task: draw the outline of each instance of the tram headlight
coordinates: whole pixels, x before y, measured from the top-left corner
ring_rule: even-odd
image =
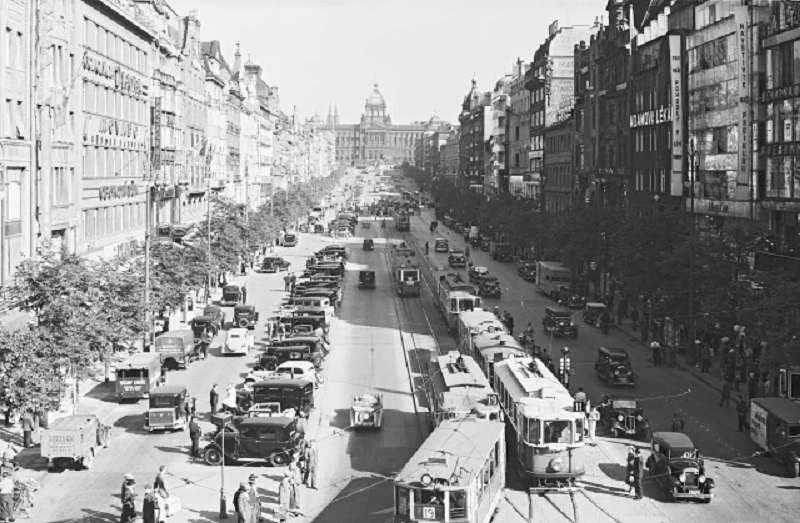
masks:
[[[433,477],[426,473],[421,476],[420,481],[421,484],[426,487],[432,484],[433,482]]]
[[[701,483],[701,484],[706,482],[706,477],[704,475],[700,475],[698,478],[698,482]]]
[[[555,458],[551,460],[550,465],[550,469],[555,472],[560,472],[562,468],[563,464],[561,458]]]

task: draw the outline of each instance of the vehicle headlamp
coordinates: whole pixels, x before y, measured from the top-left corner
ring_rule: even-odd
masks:
[[[618,417],[618,421],[622,422],[624,420],[624,416],[623,415],[619,415]]]
[[[706,479],[707,478],[703,475],[700,475],[698,478],[698,482],[701,483],[705,483]]]
[[[681,473],[679,477],[679,481],[682,483],[685,483],[686,481],[686,475],[683,473]]]
[[[555,458],[557,459],[553,459],[550,463],[550,468],[555,472],[560,472],[562,468],[562,460],[559,458]]]

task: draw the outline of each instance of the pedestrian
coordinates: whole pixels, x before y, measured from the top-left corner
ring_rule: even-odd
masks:
[[[674,413],[674,417],[672,423],[672,432],[677,432],[684,433],[684,422],[681,417],[679,413]]]
[[[292,488],[289,470],[284,473],[284,476],[279,486],[279,506],[283,513],[284,514],[291,512],[293,508]]]
[[[307,423],[308,413],[301,410],[295,424],[295,430],[302,438],[305,436],[307,429]]]
[[[465,257],[468,261],[470,257],[470,247],[468,243],[465,247]]]
[[[316,446],[315,440],[311,439],[307,443],[305,447],[305,467],[304,482],[308,488],[317,490],[317,472],[316,472],[318,461],[317,447]]]
[[[597,424],[600,419],[600,414],[595,406],[591,406],[587,418],[588,437],[592,446],[596,446],[596,430]]]
[[[246,286],[243,286],[242,289],[242,304],[245,304],[247,301],[247,290]]]
[[[32,445],[40,445],[40,431],[41,417],[40,410],[36,409],[32,414],[32,418],[33,422],[32,426],[31,439]]]
[[[219,398],[218,384],[214,383],[210,391],[210,395],[209,397],[210,401],[211,413],[213,415],[217,413]]]
[[[257,478],[255,474],[251,474],[248,479],[248,494],[251,513],[250,519],[251,523],[258,523],[261,519],[261,504],[256,485],[256,480]]]
[[[248,482],[241,482],[237,491],[234,495],[234,508],[237,515],[237,523],[251,523],[251,516],[250,499],[248,493]]]
[[[301,448],[297,455],[295,455],[289,464],[288,469],[291,475],[292,482],[296,485],[302,484],[302,475],[299,464],[300,455],[302,452]]]
[[[122,511],[120,523],[134,523],[137,517],[137,514],[135,504],[136,495],[135,490],[135,480],[133,475],[129,473],[125,474],[122,490]]]
[[[738,432],[743,432],[747,425],[748,405],[741,393],[738,396],[736,409],[737,407],[738,427]]]
[[[21,420],[22,429],[23,433],[23,448],[28,448],[32,446],[32,442],[31,440],[34,421],[29,410],[26,409],[23,414]]]
[[[157,523],[168,523],[168,498],[163,492],[159,490],[154,490],[154,499],[156,507],[157,519],[156,518]]]
[[[700,343],[699,340],[695,342],[700,344],[701,373],[709,373],[711,362],[711,350],[710,346],[706,343]]]
[[[644,465],[644,459],[639,448],[636,448],[634,458],[633,474],[634,476],[634,489],[635,499],[639,500],[643,498],[643,491]]]
[[[154,481],[153,488],[156,491],[161,493],[164,498],[168,498],[169,496],[165,485],[166,467],[165,465],[161,465],[158,473]]]
[[[153,488],[149,485],[145,487],[142,509],[142,523],[157,523],[157,511],[155,495]]]
[[[425,251],[426,255],[429,255],[429,243],[427,240],[425,243]]]
[[[653,341],[650,345],[652,351],[652,355],[653,361],[654,366],[661,366],[661,349],[660,345],[658,341]]]
[[[223,401],[224,411],[229,411],[235,414],[237,410],[236,393],[235,386],[231,383],[229,383],[226,389],[226,393],[225,398]]]
[[[14,481],[12,477],[12,472],[3,470],[0,480],[0,521],[7,522],[13,522],[15,517],[14,504]]]
[[[748,399],[752,400],[753,398],[757,397],[758,385],[758,378],[754,372],[750,372],[748,376],[747,384],[748,390]]]
[[[719,402],[720,407],[727,407],[729,406],[731,391],[732,393],[732,382],[727,379],[725,379],[722,387],[720,403]]]
[[[514,332],[514,320],[512,316],[510,314],[506,313],[507,314],[506,319],[506,325],[509,332],[509,334],[513,336]]]
[[[197,421],[196,417],[193,416],[189,425],[190,438],[191,442],[190,457],[200,457],[199,450],[199,443],[202,432],[200,427]]]
[[[290,289],[292,277],[291,279],[291,273],[289,272],[284,276],[285,288],[284,290],[288,292]]]
[[[582,387],[578,387],[578,391],[575,395],[574,400],[574,412],[585,412],[587,397]]]

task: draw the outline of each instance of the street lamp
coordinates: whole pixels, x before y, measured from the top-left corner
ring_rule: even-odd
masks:
[[[687,364],[693,364],[697,355],[694,353],[695,327],[695,285],[694,281],[695,245],[695,201],[696,173],[699,160],[695,144],[695,139],[691,138],[688,149],[689,169],[690,180],[686,184],[689,190],[690,204],[690,233],[689,286],[689,320],[690,324],[689,331],[689,336],[691,347],[687,352]]]

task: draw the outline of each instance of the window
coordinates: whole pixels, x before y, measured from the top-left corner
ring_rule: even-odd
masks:
[[[555,421],[544,421],[544,443],[572,443],[572,431],[571,422],[568,420],[559,420]]]
[[[450,519],[461,518],[466,517],[466,491],[451,491],[449,494],[449,509]]]
[[[95,221],[96,209],[88,209],[83,211],[83,236],[85,240],[90,240],[94,238],[96,234]]]
[[[71,201],[71,184],[72,176],[74,172],[73,169],[68,169],[64,167],[57,167],[53,169],[53,189],[52,193],[53,197],[53,205],[68,205]]]
[[[7,175],[8,177],[8,181],[6,185],[6,219],[8,222],[21,220],[21,204],[22,200],[21,183],[19,169],[10,169]]]
[[[96,91],[95,86],[92,82],[84,81],[84,111],[90,112],[94,112],[95,108],[95,93]]]
[[[528,429],[527,431],[526,440],[527,442],[535,445],[540,444],[541,441],[540,430],[541,427],[539,419],[528,419],[526,425]]]

